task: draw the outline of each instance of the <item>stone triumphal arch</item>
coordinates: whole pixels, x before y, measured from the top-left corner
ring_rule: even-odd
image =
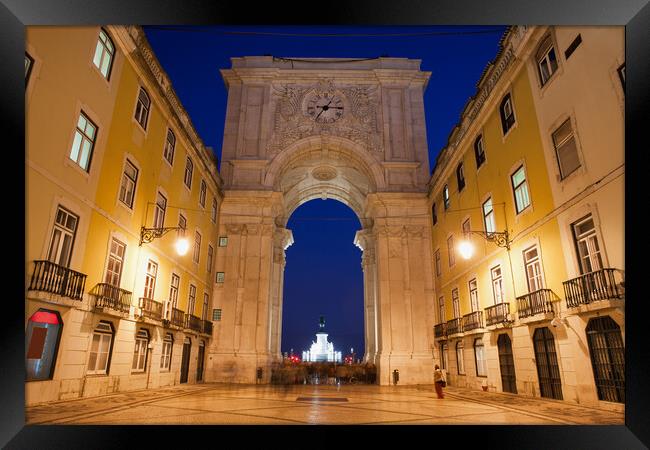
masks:
[[[354,243],[363,250],[365,350],[364,359],[377,365],[380,384],[389,384],[392,370],[400,370],[400,383],[432,383],[433,291],[430,218],[427,197],[429,170],[423,96],[430,73],[419,70],[420,61],[400,58],[381,58],[364,60],[284,59],[268,57],[232,58],[232,68],[221,71],[228,90],[221,169],[225,187],[220,213],[220,242],[216,255],[216,269],[223,273],[223,281],[215,284],[213,305],[222,310],[221,321],[216,323],[215,338],[207,357],[206,381],[255,382],[256,368],[261,366],[267,382],[272,364],[281,358],[280,349],[285,249],[293,243],[292,232],[285,227],[291,214],[301,204],[315,198],[338,199],[356,212],[363,227],[356,235]]]

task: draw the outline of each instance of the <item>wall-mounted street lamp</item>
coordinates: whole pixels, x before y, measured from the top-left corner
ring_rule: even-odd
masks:
[[[474,247],[469,239],[469,234],[475,234],[481,236],[486,240],[492,242],[499,247],[506,248],[509,252],[511,241],[507,230],[500,232],[490,232],[469,230],[465,232],[465,239],[458,244],[458,251],[464,259],[470,259],[474,252]]]
[[[161,237],[170,231],[174,230],[178,231],[179,236],[174,245],[177,253],[181,256],[185,255],[189,249],[190,245],[188,239],[184,237],[184,233],[185,229],[182,227],[163,227],[157,228],[155,227],[149,228],[142,226],[141,229],[139,247],[144,243],[150,243],[155,239]]]

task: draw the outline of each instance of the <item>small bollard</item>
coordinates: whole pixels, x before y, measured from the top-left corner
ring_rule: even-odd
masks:
[[[393,384],[396,385],[398,384],[399,378],[399,371],[400,370],[396,369],[393,372]]]
[[[256,377],[257,383],[261,383],[263,375],[263,369],[260,367],[258,367],[256,371]]]

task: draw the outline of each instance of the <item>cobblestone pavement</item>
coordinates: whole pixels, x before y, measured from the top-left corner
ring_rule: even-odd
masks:
[[[461,424],[583,425],[588,424],[611,425],[624,425],[624,414],[592,407],[587,407],[559,401],[449,387],[445,391],[445,399],[437,399],[432,386],[369,386],[361,385],[325,386],[320,385],[272,386],[213,384],[199,384],[121,393],[88,399],[64,401],[25,408],[27,425],[46,424],[325,424]]]

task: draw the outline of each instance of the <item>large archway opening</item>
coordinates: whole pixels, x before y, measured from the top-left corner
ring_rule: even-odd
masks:
[[[315,199],[305,203],[296,209],[288,220],[287,227],[293,232],[294,244],[286,250],[286,261],[283,298],[281,347],[283,355],[293,354],[304,360],[303,351],[309,351],[319,329],[319,322],[321,315],[325,319],[328,342],[333,344],[334,352],[340,352],[343,358],[349,354],[354,360],[363,358],[365,350],[363,273],[361,263],[362,252],[354,243],[355,234],[362,228],[361,223],[353,210],[339,201]]]

